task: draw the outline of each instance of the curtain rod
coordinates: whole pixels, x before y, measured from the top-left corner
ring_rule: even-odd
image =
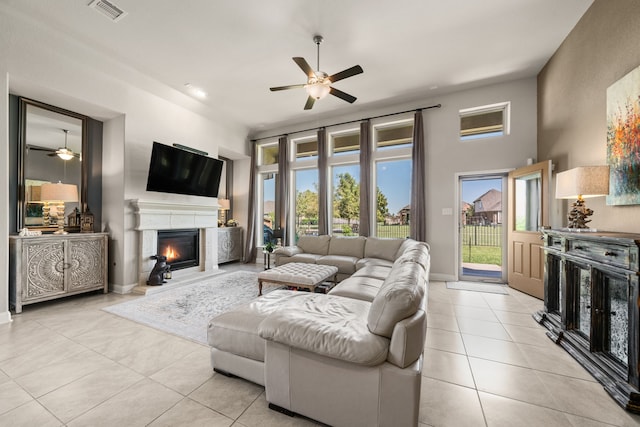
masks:
[[[441,104],[437,104],[429,106],[420,108],[416,108],[404,111],[386,114],[360,119],[347,121],[339,123],[311,128],[275,135],[252,139],[251,140],[252,142],[256,142],[261,140],[274,138],[293,134],[306,132],[334,126],[338,126],[346,124],[361,122],[365,120],[369,120],[397,115],[415,111],[419,111],[436,108],[441,108]]]

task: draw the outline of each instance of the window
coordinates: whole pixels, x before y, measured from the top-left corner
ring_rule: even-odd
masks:
[[[332,169],[332,213],[331,230],[333,235],[340,234],[347,236],[358,234],[360,201],[359,198],[359,172],[360,168],[357,163],[352,165],[334,166]]]
[[[386,126],[380,126],[375,128],[375,133],[376,149],[381,150],[395,148],[402,148],[411,147],[413,139],[413,122],[409,123],[403,123]]]
[[[409,236],[409,220],[411,193],[411,180],[412,162],[410,158],[400,160],[380,161],[376,162],[376,169],[375,178],[376,186],[375,211],[376,219],[375,235],[379,237],[404,238]]]
[[[413,143],[413,118],[407,118],[390,123],[379,123],[374,125],[373,157],[374,161],[374,167],[372,177],[372,188],[375,188],[375,197],[371,197],[373,205],[371,209],[373,219],[371,223],[376,225],[372,231],[375,236],[386,238],[406,238],[409,234],[411,191],[411,176],[412,166],[411,151]]]
[[[334,155],[355,154],[359,153],[360,145],[359,130],[352,130],[342,133],[338,133],[330,135],[331,145],[331,151],[330,155]]]
[[[318,190],[318,169],[307,169],[305,170],[299,170],[295,171],[295,230],[296,234],[295,238],[296,242],[300,235],[318,235],[318,217],[319,213]]]
[[[276,240],[273,235],[273,230],[275,229],[276,219],[276,203],[277,173],[268,173],[266,174],[261,174],[261,190],[262,197],[261,214],[263,225],[263,232],[261,242],[261,244],[265,244],[271,242],[275,244]]]
[[[509,128],[509,102],[460,110],[460,140],[466,140],[498,136],[507,135]]]
[[[277,165],[278,161],[278,152],[279,152],[277,143],[273,144],[265,144],[260,146],[259,149],[258,164],[262,166],[267,165]]]
[[[293,146],[295,151],[295,160],[308,159],[317,159],[318,153],[318,143],[315,138],[311,140],[297,140],[293,142]]]

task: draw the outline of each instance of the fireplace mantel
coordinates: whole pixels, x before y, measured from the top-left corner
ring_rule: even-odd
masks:
[[[150,230],[184,228],[213,228],[217,227],[217,203],[212,205],[176,204],[172,203],[144,201],[136,199],[131,201],[131,205],[133,206],[136,219],[136,223],[135,230]]]
[[[206,205],[184,204],[150,201],[144,201],[136,199],[130,201],[134,213],[135,221],[134,229],[139,233],[139,246],[138,287],[145,287],[148,276],[155,262],[149,258],[157,252],[157,239],[158,230],[190,229],[199,229],[200,235],[199,266],[178,270],[168,284],[173,285],[185,280],[193,280],[194,277],[207,276],[217,271],[217,222],[218,218],[217,203]]]

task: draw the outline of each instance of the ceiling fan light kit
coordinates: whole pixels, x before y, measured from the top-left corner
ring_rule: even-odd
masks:
[[[323,98],[330,94],[352,104],[357,98],[353,96],[332,87],[331,84],[343,79],[359,74],[363,73],[362,67],[357,65],[330,76],[326,73],[320,70],[319,61],[319,46],[323,39],[321,35],[316,35],[313,39],[317,46],[317,69],[315,72],[303,57],[293,57],[294,62],[303,70],[307,76],[307,83],[303,84],[275,87],[270,88],[271,91],[278,91],[299,88],[304,88],[309,96],[304,107],[305,110],[311,109],[316,101]]]
[[[67,138],[69,130],[63,129],[62,129],[65,134],[65,144],[64,148],[60,147],[55,152],[56,155],[63,160],[67,161],[72,159],[76,156],[75,155],[72,150],[68,149],[67,144]]]

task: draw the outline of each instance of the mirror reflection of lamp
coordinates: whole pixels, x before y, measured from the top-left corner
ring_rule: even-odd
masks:
[[[591,220],[587,218],[593,214],[593,210],[586,207],[584,198],[604,196],[609,194],[609,166],[586,166],[582,167],[577,167],[564,172],[558,173],[556,177],[556,199],[577,199],[572,205],[568,217],[568,228],[573,229],[590,229],[587,225]]]
[[[220,213],[219,216],[220,221],[222,224],[226,224],[226,211],[230,209],[230,200],[228,199],[218,199],[218,209]]]
[[[41,199],[44,203],[43,213],[47,214],[47,211],[52,218],[53,214],[50,211],[51,204],[56,206],[56,217],[58,229],[54,234],[68,234],[64,229],[64,224],[65,216],[64,212],[65,206],[65,202],[78,202],[79,199],[77,186],[73,184],[64,184],[59,182],[57,183],[45,183],[41,185]]]

